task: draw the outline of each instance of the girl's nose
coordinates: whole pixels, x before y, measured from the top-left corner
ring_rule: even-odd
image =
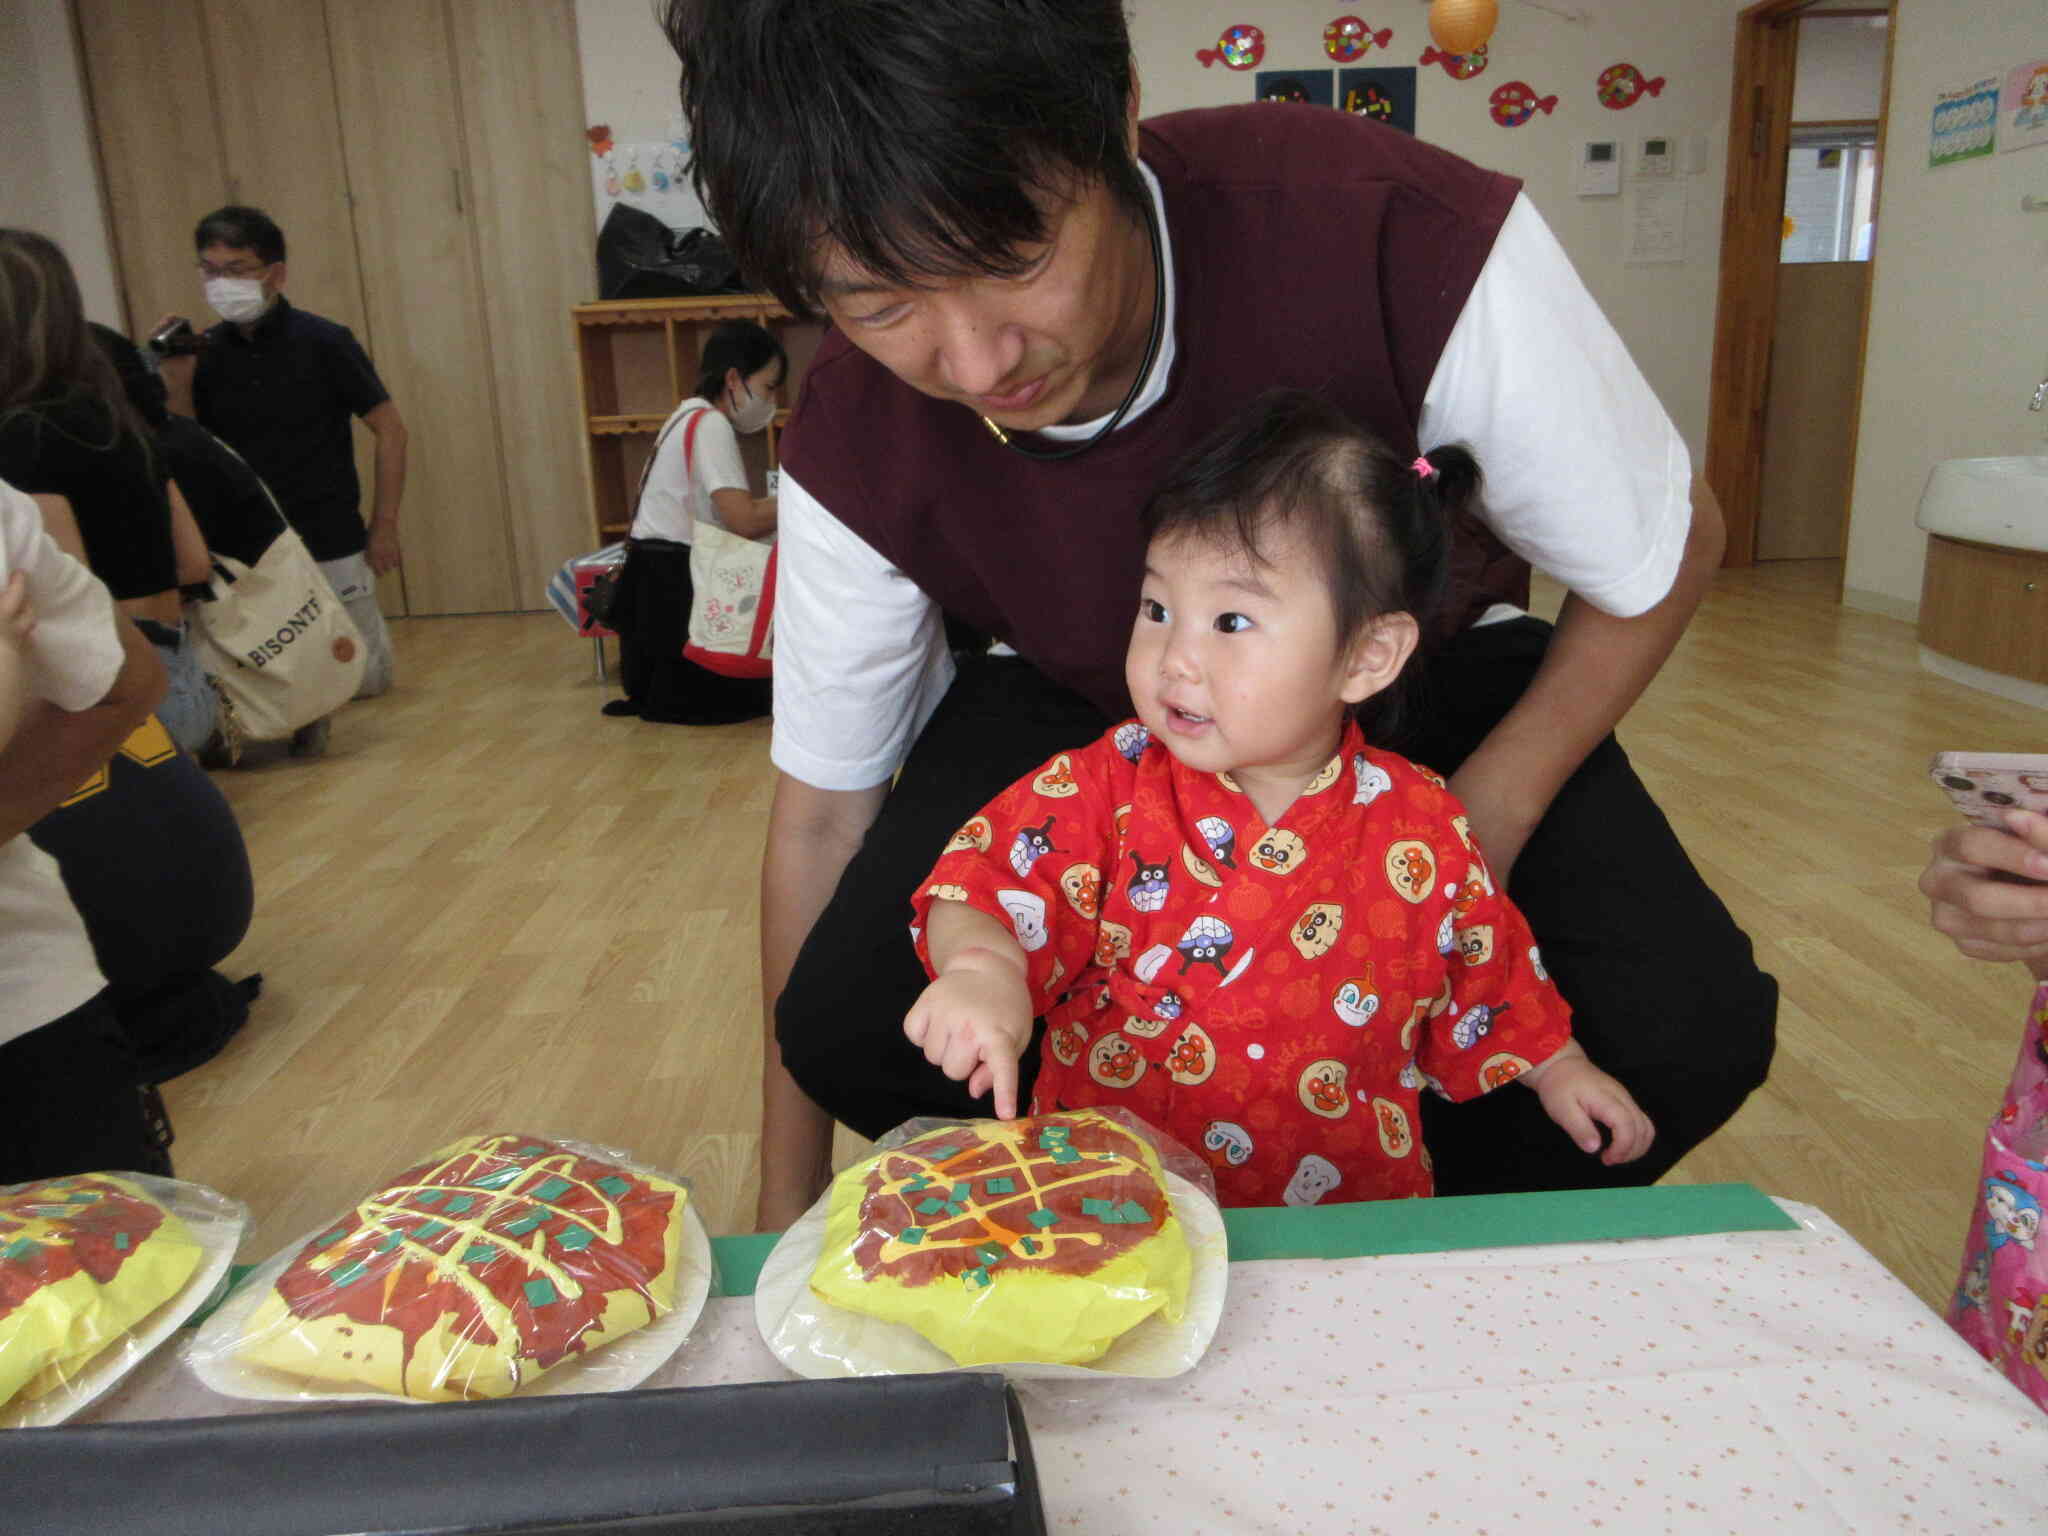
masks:
[[[1162,677],[1178,681],[1194,681],[1200,677],[1199,661],[1192,647],[1177,636],[1170,637],[1161,654],[1161,671]]]

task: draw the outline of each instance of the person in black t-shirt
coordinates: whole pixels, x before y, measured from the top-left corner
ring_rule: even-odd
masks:
[[[171,412],[195,418],[237,451],[269,486],[364,637],[368,660],[359,697],[375,696],[391,686],[390,639],[376,599],[375,578],[398,569],[402,561],[398,522],[405,472],[408,430],[365,351],[347,327],[293,306],[282,296],[287,277],[285,235],[260,209],[231,204],[205,216],[194,232],[208,302],[222,318],[206,331],[197,356],[165,358],[162,367]],[[369,523],[363,523],[350,420],[359,417],[375,438],[375,479]],[[314,751],[325,742],[325,720],[300,731],[294,748]]]

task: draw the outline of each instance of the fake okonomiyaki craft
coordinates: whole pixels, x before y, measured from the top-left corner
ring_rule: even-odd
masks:
[[[1082,1368],[1137,1377],[1177,1375],[1200,1359],[1220,1316],[1227,1261],[1226,1240],[1207,1170],[1199,1161],[1125,1111],[1086,1110],[1012,1120],[916,1121],[885,1138],[874,1155],[840,1174],[820,1204],[784,1236],[764,1268],[756,1289],[757,1323],[777,1357],[804,1376],[858,1375],[998,1364],[1029,1376]]]
[[[636,1385],[673,1353],[700,1313],[713,1279],[709,1239],[683,1185],[618,1153],[580,1143],[512,1132],[467,1136],[401,1173],[338,1218],[264,1264],[202,1329],[190,1350],[191,1363],[208,1385],[228,1395],[273,1399],[462,1400],[536,1392],[620,1390]]]
[[[0,1188],[0,1428],[57,1424],[88,1405],[165,1339],[205,1301],[230,1264],[248,1219],[245,1206],[202,1186],[140,1174],[86,1173]]]

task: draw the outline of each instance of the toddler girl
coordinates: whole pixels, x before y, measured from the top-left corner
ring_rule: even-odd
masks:
[[[1138,717],[1010,787],[957,833],[915,900],[914,935],[933,981],[906,1018],[905,1031],[931,1061],[1009,1118],[1018,1112],[1018,1061],[1041,1014],[1047,1036],[1030,1112],[1119,1104],[1210,1156],[1225,1205],[1301,1204],[1431,1194],[1429,1155],[1417,1142],[1421,1087],[1461,1100],[1521,1079],[1576,1144],[1614,1164],[1642,1155],[1654,1131],[1625,1088],[1585,1057],[1522,917],[1494,885],[1459,804],[1435,773],[1368,745],[1357,715],[1384,722],[1445,571],[1447,526],[1478,485],[1477,465],[1456,447],[1404,462],[1307,393],[1265,396],[1173,472],[1145,511],[1149,548],[1126,671]]]

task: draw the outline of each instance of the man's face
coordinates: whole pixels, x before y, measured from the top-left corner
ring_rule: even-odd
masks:
[[[827,261],[820,286],[823,306],[848,339],[920,393],[961,403],[1010,430],[1028,430],[1101,416],[1114,409],[1142,364],[1153,299],[1150,243],[1142,223],[1128,214],[1107,185],[1097,182],[1068,197],[1044,200],[1048,238],[1044,246],[1018,253],[1032,263],[1018,278],[964,277],[905,287],[881,283],[837,253]]]
[[[284,262],[266,263],[254,250],[215,243],[204,248],[198,254],[198,266],[202,282],[217,278],[256,279],[262,282],[266,300],[274,298],[283,285],[285,270]]]

